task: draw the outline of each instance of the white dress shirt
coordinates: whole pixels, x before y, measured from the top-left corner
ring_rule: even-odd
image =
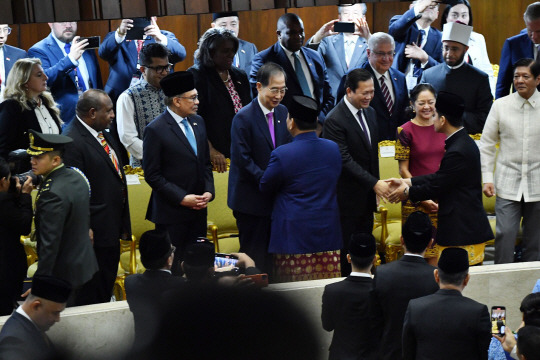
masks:
[[[298,50],[300,51],[297,51],[298,57],[302,66],[302,69],[307,81],[310,92],[313,98],[315,99],[314,91],[314,87],[310,71],[305,58],[304,57],[302,51]],[[287,49],[280,44],[280,45],[286,54],[290,62],[293,69],[296,70],[294,65],[295,59],[292,52]]]
[[[184,118],[174,112],[168,107],[167,106],[167,110],[169,113],[177,123],[184,134],[185,135],[186,135],[186,131],[183,124],[180,122],[182,122]],[[195,135],[192,127],[188,119],[187,123],[189,127],[194,135],[196,141],[196,137]]]
[[[483,183],[494,183],[497,195],[504,199],[518,201],[524,198],[525,202],[533,202],[540,201],[540,152],[538,148],[540,141],[540,93],[537,91],[527,100],[521,97],[517,92],[495,100],[488,115],[479,144],[481,156]],[[495,145],[500,142],[498,154]]]
[[[364,124],[367,131],[367,135],[369,139],[371,139],[369,125],[368,127],[367,119],[365,119],[365,116],[362,112],[362,117],[358,117],[358,111],[361,109],[358,109],[349,102],[346,96],[344,96],[344,102],[347,106],[353,115],[361,129],[363,132],[363,128],[361,122]]]
[[[77,115],[77,118],[82,124],[90,133],[95,139],[99,144],[99,145],[103,147],[101,140],[98,136],[100,134],[97,131],[88,125]],[[115,152],[112,146],[109,143],[109,150],[110,152],[116,159],[118,162],[118,157]],[[105,131],[104,129],[102,132]]]
[[[84,83],[86,87],[86,89],[90,89],[89,82],[89,74],[84,58],[84,54],[78,59],[80,60],[75,60],[72,54],[67,54],[64,48],[66,44],[55,37],[54,32],[51,32],[52,36],[58,45],[64,55],[64,56],[68,56],[74,66],[78,68],[83,78]],[[79,78],[78,81],[82,81]],[[73,42],[71,45],[73,46]]]
[[[395,98],[392,81],[391,82],[389,71],[385,71],[387,72],[385,74],[381,74],[377,72],[375,68],[372,67],[374,73],[376,77],[376,80],[380,87],[380,77],[384,75],[384,81],[388,89],[393,103],[395,104]]]

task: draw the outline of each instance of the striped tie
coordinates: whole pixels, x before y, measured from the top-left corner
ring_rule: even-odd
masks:
[[[385,77],[381,75],[380,80],[380,84],[382,93],[385,100],[386,105],[389,112],[390,116],[392,116],[393,104],[392,98],[391,98],[389,90],[385,82]]]
[[[98,139],[99,138],[104,149],[109,156],[119,176],[122,178],[122,174],[119,167],[118,161],[114,153],[112,152],[111,151],[109,146],[104,137],[103,133],[99,131],[98,135]]]

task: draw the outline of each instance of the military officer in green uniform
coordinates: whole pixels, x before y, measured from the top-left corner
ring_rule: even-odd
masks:
[[[35,275],[45,275],[58,277],[69,282],[74,290],[68,301],[68,306],[85,305],[85,290],[92,287],[87,285],[98,269],[97,263],[90,237],[90,214],[89,210],[90,186],[84,174],[78,169],[65,167],[62,160],[65,145],[72,142],[71,138],[62,135],[48,134],[43,134],[30,130],[30,145],[26,152],[31,155],[32,171],[37,175],[43,175],[43,180],[36,199],[35,219],[38,259],[38,268]]]

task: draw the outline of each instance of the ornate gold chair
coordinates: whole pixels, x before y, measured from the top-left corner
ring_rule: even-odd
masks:
[[[126,298],[124,281],[127,276],[138,273],[142,273],[146,270],[140,261],[140,254],[137,248],[138,242],[136,237],[133,234],[131,240],[120,240],[120,245],[119,243],[121,253],[117,276],[113,289],[113,293],[116,300],[125,300]]]
[[[400,240],[401,234],[401,204],[381,203],[375,217],[375,224],[373,234],[377,241],[378,249],[379,254],[384,254],[386,262],[394,261],[403,255],[403,251]],[[395,149],[395,141],[387,140],[379,143],[379,167],[380,179],[385,179],[395,177],[400,178],[398,161],[394,159]]]

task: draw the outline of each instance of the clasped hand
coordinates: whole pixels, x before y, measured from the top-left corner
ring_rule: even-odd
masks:
[[[410,186],[410,184],[406,182],[411,180],[407,179],[389,178],[391,179],[380,180],[375,184],[374,190],[379,198],[388,201],[392,203],[396,203],[407,199],[409,197],[404,194],[404,190]]]

